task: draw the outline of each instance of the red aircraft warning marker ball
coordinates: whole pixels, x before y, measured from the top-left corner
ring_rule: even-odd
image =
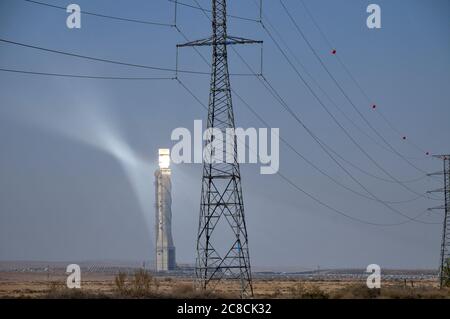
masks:
[[[334,49],[330,52],[334,55],[335,55],[337,51],[335,50],[337,49]]]
[[[372,107],[372,109],[376,109],[377,105],[373,104]]]

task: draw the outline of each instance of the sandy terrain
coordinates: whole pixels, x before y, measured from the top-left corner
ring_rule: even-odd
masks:
[[[0,272],[0,298],[20,297],[31,298],[42,298],[55,286],[64,287],[67,278],[65,274],[55,274],[16,272]],[[311,280],[289,279],[254,279],[254,293],[256,298],[287,298],[292,296],[292,290],[300,286],[307,289],[317,288],[326,293],[334,293],[339,290],[354,285],[362,285],[365,283],[361,280]],[[116,291],[115,279],[115,275],[111,274],[95,273],[87,273],[82,276],[82,291],[92,294],[100,294],[113,297]],[[155,290],[159,293],[169,294],[191,287],[193,282],[191,278],[169,277],[157,277],[156,281]],[[398,287],[434,289],[438,287],[436,280],[402,281],[383,281],[383,287]],[[228,283],[221,283],[217,289],[218,293],[223,293],[230,294],[238,288]]]

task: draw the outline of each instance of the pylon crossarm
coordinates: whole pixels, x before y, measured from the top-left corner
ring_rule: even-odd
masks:
[[[427,176],[435,176],[442,175],[445,173],[443,171],[440,171],[436,172],[427,174]]]
[[[450,154],[443,154],[439,155],[432,155],[432,157],[444,160],[450,160]]]
[[[445,192],[445,189],[443,188],[438,188],[440,189],[430,190],[432,191],[427,191],[427,194],[432,193],[441,193]]]
[[[202,46],[208,46],[212,45],[212,37],[210,37],[206,38],[192,41],[182,44],[178,44],[177,47],[185,47]]]
[[[260,44],[264,42],[262,41],[261,41],[249,39],[238,37],[232,36],[228,36],[224,39],[226,40],[214,41],[213,37],[192,41],[182,44],[178,44],[177,47],[190,47],[203,46],[224,45],[228,45],[249,44]]]
[[[259,44],[263,43],[263,41],[257,40],[248,39],[240,37],[232,36],[227,36],[227,44]]]
[[[438,206],[426,209],[429,211],[438,210],[445,210],[445,206],[443,205],[439,205],[441,206]]]

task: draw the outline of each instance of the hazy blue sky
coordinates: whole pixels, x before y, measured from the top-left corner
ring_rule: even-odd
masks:
[[[158,147],[171,147],[170,134],[175,127],[192,128],[194,119],[205,119],[207,112],[175,81],[117,81],[55,78],[0,72],[0,260],[147,260],[152,258],[153,246],[154,191],[153,180]],[[446,0],[383,0],[319,1],[305,0],[308,7],[344,62],[389,120],[412,141],[431,153],[449,152],[450,121],[450,2]],[[320,206],[275,175],[259,175],[259,165],[242,165],[244,197],[252,262],[254,266],[341,267],[364,267],[373,262],[385,267],[437,267],[442,225],[409,222],[400,226],[379,227],[357,223]],[[0,38],[55,49],[121,61],[173,68],[175,64],[175,45],[184,41],[174,28],[124,22],[83,15],[81,30],[69,30],[65,24],[67,15],[64,11],[17,0],[0,0]],[[356,148],[313,98],[258,23],[229,19],[229,28],[232,35],[264,40],[264,73],[294,110],[314,132],[347,159],[376,176],[388,178]],[[311,161],[350,188],[366,193],[328,158],[293,118],[289,116],[254,77],[232,77],[232,86],[271,126],[280,128],[280,135]],[[406,220],[380,204],[357,196],[331,182],[282,145],[280,152],[280,171],[306,190],[332,206],[360,219],[376,223],[398,223]],[[431,172],[441,169],[441,162],[430,159],[402,139],[376,114],[332,55],[330,49],[297,0],[286,0],[285,3],[314,47],[360,110],[395,148],[423,170]],[[169,76],[173,74],[88,61],[34,50],[0,42],[0,67],[32,71],[110,76]],[[200,196],[201,164],[173,166],[173,230],[178,262],[194,262]],[[352,120],[377,139],[332,82],[297,33],[277,0],[265,0],[264,13],[312,75]],[[173,3],[164,0],[70,1],[41,0],[65,6],[74,1],[84,10],[123,17],[173,23]],[[342,124],[377,162],[398,179],[408,180],[425,176],[396,155],[381,148],[353,127],[313,85],[320,96]],[[386,201],[401,201],[418,197],[398,184],[384,182],[366,175],[343,162],[344,166],[375,194]],[[179,28],[192,40],[210,35],[210,23],[199,10],[180,7],[178,13]],[[202,75],[181,75],[180,79],[193,90],[204,103],[208,101],[209,77]],[[229,0],[229,14],[258,18],[259,11],[253,0]],[[415,217],[430,206],[438,206],[440,202],[421,198],[409,203],[391,205],[406,215]],[[179,68],[209,72],[209,67],[190,49],[182,49]],[[234,97],[236,124],[242,127],[262,127],[261,123]],[[382,30],[369,30],[366,26],[366,6],[371,3],[380,4],[382,11]],[[417,193],[440,187],[440,179],[424,178],[407,185]],[[259,68],[259,47],[239,47],[239,51],[254,68]],[[230,72],[248,73],[245,66],[230,49]],[[420,220],[435,223],[442,221],[442,212],[421,214]],[[210,51],[205,47],[201,52],[209,59]],[[207,8],[211,1],[198,0]]]

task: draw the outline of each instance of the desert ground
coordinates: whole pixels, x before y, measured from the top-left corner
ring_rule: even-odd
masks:
[[[1,271],[0,276],[0,298],[189,298],[234,298],[239,297],[237,286],[229,282],[221,282],[216,288],[214,293],[201,293],[195,290],[192,277],[153,276],[150,272],[139,271],[121,275],[108,273],[92,272],[83,275],[80,289],[67,289],[66,284],[67,277],[66,273],[22,272]],[[368,289],[363,278],[348,279],[292,278],[254,278],[253,285],[255,298],[296,298],[300,299],[357,298],[450,298],[450,289],[440,289],[436,279],[396,280],[389,279],[382,281],[381,289]]]

